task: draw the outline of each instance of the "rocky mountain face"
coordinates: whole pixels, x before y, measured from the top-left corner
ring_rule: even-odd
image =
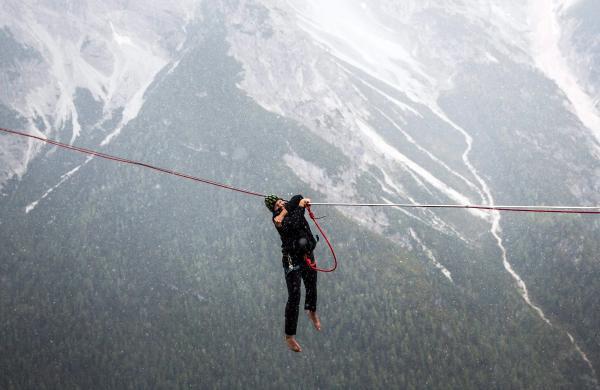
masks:
[[[320,278],[322,316],[330,328],[321,335],[298,334],[307,344],[307,357],[296,360],[282,348],[280,337],[285,287],[280,273],[276,238],[260,199],[251,199],[52,148],[4,134],[0,138],[0,221],[2,246],[2,337],[8,341],[1,358],[8,371],[2,388],[39,387],[42,383],[74,387],[207,385],[211,387],[280,386],[344,387],[465,388],[498,387],[597,388],[600,369],[599,219],[593,216],[568,216],[429,209],[318,207],[341,255],[340,272]],[[597,17],[600,10],[594,1],[326,1],[278,1],[78,2],[49,0],[34,4],[9,1],[0,17],[0,127],[13,128],[264,192],[303,193],[316,201],[388,203],[600,205],[600,124]],[[39,366],[38,379],[24,375]]]
[[[353,168],[331,172],[290,152],[286,157],[287,165],[315,190],[325,188],[328,201],[362,201],[399,203],[518,204],[598,204],[600,184],[599,145],[600,127],[596,79],[593,64],[599,53],[592,43],[598,36],[588,19],[598,8],[590,2],[526,2],[403,2],[333,2],[261,3],[250,2],[229,8],[231,54],[245,67],[242,86],[264,109],[295,119],[346,155]],[[345,210],[339,210],[368,228],[393,239],[396,243],[432,254],[424,232],[415,233],[424,224],[462,244],[481,240],[481,232],[487,230],[496,242],[504,268],[512,276],[524,299],[550,327],[554,325],[537,301],[546,301],[542,292],[532,300],[525,279],[519,275],[544,260],[525,259],[503,236],[517,236],[533,222],[519,217],[485,213],[464,214],[398,211],[381,215],[379,210]],[[597,232],[598,220],[581,220],[581,228],[573,230],[572,222],[556,218],[543,224],[563,226],[571,246],[586,246],[575,231]],[[564,249],[562,256],[543,255],[547,261],[564,263],[558,274],[578,274]],[[450,260],[439,261],[430,257],[434,264],[447,277],[465,272]],[[541,253],[549,253],[539,247],[556,248],[557,237],[548,236],[545,243],[518,243]],[[530,278],[544,280],[540,290],[559,285],[560,277],[552,284],[541,265]],[[588,345],[598,344],[592,340],[598,317],[585,321],[591,326],[583,337]],[[570,302],[586,296],[574,278]],[[598,270],[597,257],[590,252],[583,268]],[[598,304],[594,299],[585,299],[584,311]],[[566,319],[559,308],[554,307],[552,317]],[[574,343],[590,366],[587,355]],[[592,281],[593,290],[600,286]]]
[[[160,71],[174,64],[186,37],[186,27],[194,17],[194,1],[180,2],[175,7],[169,2],[156,1],[150,5],[139,3],[131,4],[118,1],[103,2],[48,1],[37,4],[9,0],[0,18],[2,29],[0,40],[3,50],[2,63],[3,87],[0,93],[0,102],[9,109],[13,110],[26,121],[28,129],[50,136],[56,136],[73,143],[82,132],[95,127],[105,128],[108,133],[102,142],[108,142],[130,120],[136,117],[143,103],[144,93]],[[9,168],[2,170],[2,182],[14,174],[22,175],[38,146],[22,145],[13,150],[14,155],[4,155],[3,160]],[[11,150],[18,141],[12,140],[3,143],[3,150]]]

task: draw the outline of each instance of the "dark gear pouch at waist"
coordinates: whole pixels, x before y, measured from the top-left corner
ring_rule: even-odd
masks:
[[[302,237],[294,241],[294,252],[297,254],[302,256],[311,252],[315,249],[318,241],[318,235],[316,240],[312,235],[308,237]]]

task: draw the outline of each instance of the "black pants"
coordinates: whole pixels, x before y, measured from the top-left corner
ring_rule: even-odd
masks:
[[[285,310],[285,334],[290,336],[296,334],[299,311],[299,307],[301,295],[301,280],[303,280],[306,292],[304,310],[316,311],[317,299],[317,271],[312,269],[305,263],[303,258],[294,258],[292,269],[290,269],[287,257],[285,255],[283,260],[284,264],[285,278],[288,291],[288,298]]]

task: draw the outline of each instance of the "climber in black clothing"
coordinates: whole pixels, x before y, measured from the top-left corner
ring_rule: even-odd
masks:
[[[274,195],[270,195],[265,198],[266,207],[274,213],[272,219],[281,238],[282,244],[282,260],[285,273],[285,278],[288,291],[288,298],[285,310],[285,337],[287,345],[292,351],[301,352],[301,347],[295,339],[299,311],[301,280],[304,281],[306,293],[304,309],[317,331],[321,329],[320,320],[316,312],[317,296],[317,271],[313,270],[306,264],[305,255],[313,259],[312,252],[316,245],[316,241],[304,216],[306,206],[310,205],[310,199],[304,198],[300,195],[296,195],[288,202]]]

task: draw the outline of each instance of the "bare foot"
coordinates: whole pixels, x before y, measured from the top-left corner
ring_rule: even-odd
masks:
[[[319,318],[316,312],[314,311],[306,310],[307,314],[310,320],[313,324],[316,330],[319,331],[321,330],[321,323]]]
[[[289,349],[295,352],[300,352],[302,351],[301,347],[297,341],[296,341],[294,336],[287,336],[286,334],[285,339],[286,343]]]

